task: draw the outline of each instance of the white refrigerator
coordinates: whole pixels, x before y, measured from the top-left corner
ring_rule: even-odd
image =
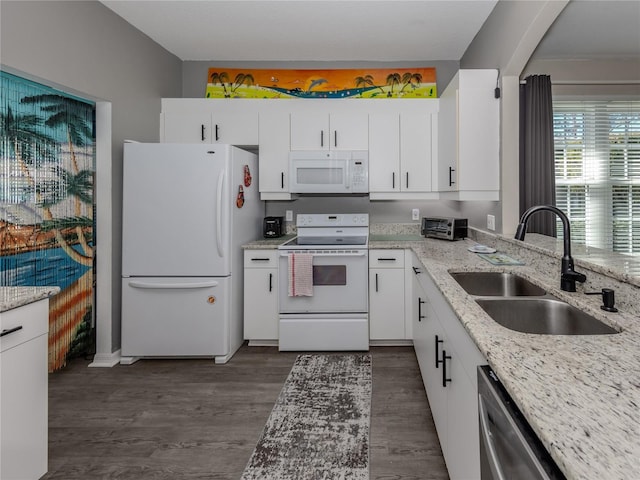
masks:
[[[265,205],[259,200],[256,155],[233,146],[218,144],[125,143],[123,166],[122,294],[121,363],[128,364],[142,357],[214,357],[217,363],[226,363],[243,343],[242,297],[243,273],[241,244],[260,238]]]

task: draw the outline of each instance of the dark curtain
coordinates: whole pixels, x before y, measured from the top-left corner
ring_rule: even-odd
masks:
[[[520,215],[530,207],[538,205],[556,205],[555,188],[554,143],[551,79],[548,75],[533,75],[526,78],[520,90]],[[556,218],[554,214],[542,211],[532,216],[528,222],[528,231],[556,237]]]

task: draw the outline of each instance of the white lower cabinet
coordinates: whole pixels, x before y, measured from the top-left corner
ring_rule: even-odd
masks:
[[[371,249],[369,253],[369,326],[370,340],[403,340],[407,338],[405,327],[405,251],[400,249]]]
[[[421,273],[416,273],[413,284],[415,300],[419,307],[414,317],[413,331],[414,345],[434,421],[451,480],[463,480],[480,479],[479,437],[478,420],[476,367],[487,363],[485,359],[466,332],[459,320],[418,259],[413,254],[412,265]]]
[[[278,329],[278,250],[245,250],[244,255],[244,339],[249,340],[249,344],[258,345],[261,341],[276,342],[279,334]]]
[[[47,472],[48,426],[48,298],[0,313],[0,370],[0,479],[38,479]]]

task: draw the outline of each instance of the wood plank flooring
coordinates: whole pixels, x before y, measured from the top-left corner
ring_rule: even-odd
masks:
[[[111,369],[87,368],[89,361],[76,359],[64,369],[49,376],[49,471],[44,480],[95,480],[99,479],[146,480],[238,479],[250,456],[297,354],[277,351],[277,348],[243,346],[227,365],[216,365],[210,360],[145,360],[129,366],[117,366]],[[448,479],[445,466],[412,347],[375,347],[370,350],[373,358],[373,384],[370,441],[370,478],[375,480]]]

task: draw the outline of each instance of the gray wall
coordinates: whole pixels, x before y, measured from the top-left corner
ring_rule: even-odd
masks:
[[[112,120],[112,145],[111,172],[113,183],[111,208],[104,208],[112,217],[111,245],[97,245],[97,256],[108,247],[112,250],[111,291],[98,291],[98,295],[109,295],[112,299],[112,318],[98,318],[98,322],[111,322],[112,351],[118,350],[120,343],[120,314],[122,143],[125,138],[143,141],[158,141],[159,129],[160,98],[181,96],[181,61],[135,29],[97,1],[4,1],[0,2],[1,35],[0,40],[2,69],[78,95],[88,99],[111,102]],[[98,231],[102,220],[98,215]],[[98,170],[106,167],[98,164]]]

